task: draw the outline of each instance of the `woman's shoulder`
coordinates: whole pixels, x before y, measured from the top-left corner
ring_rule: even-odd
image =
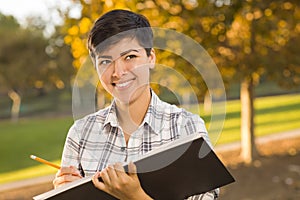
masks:
[[[111,107],[106,107],[106,108],[98,110],[98,111],[88,114],[74,121],[73,127],[74,125],[77,129],[81,129],[87,124],[89,124],[97,122],[99,124],[104,123],[105,120],[109,112],[110,108]]]

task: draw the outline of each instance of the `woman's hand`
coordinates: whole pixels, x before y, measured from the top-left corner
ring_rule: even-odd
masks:
[[[67,183],[72,182],[76,180],[81,179],[82,177],[80,174],[79,170],[75,167],[73,166],[69,166],[71,167],[63,167],[57,172],[54,181],[53,179],[53,184],[55,188],[59,187]]]
[[[101,190],[112,195],[119,199],[126,200],[145,199],[143,200],[151,199],[144,191],[141,186],[138,178],[137,173],[136,166],[131,162],[129,165],[129,169],[128,175],[125,171],[123,167],[120,163],[117,163],[104,169],[100,172],[98,172],[93,176],[92,180],[95,186],[96,187]],[[100,177],[102,178],[103,182],[102,182],[97,179]]]

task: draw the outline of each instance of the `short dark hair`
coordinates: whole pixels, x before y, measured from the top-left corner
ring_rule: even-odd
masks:
[[[149,56],[153,45],[153,33],[150,27],[150,23],[145,16],[126,10],[117,9],[110,11],[103,15],[98,19],[96,21],[89,34],[88,39],[88,47],[90,55],[95,62],[96,53],[99,53],[122,39],[127,38],[137,39],[138,43],[146,50],[147,56]]]

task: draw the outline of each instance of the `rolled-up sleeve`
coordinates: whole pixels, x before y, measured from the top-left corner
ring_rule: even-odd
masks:
[[[75,166],[76,168],[79,164],[79,158],[80,142],[80,138],[76,125],[76,123],[74,123],[70,129],[69,129],[64,146],[63,152],[62,155],[62,161],[61,165],[64,167]]]

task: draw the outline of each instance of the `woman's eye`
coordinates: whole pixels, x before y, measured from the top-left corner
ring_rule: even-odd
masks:
[[[102,60],[101,62],[100,60],[100,65],[108,65],[112,62],[109,60]]]
[[[129,60],[134,58],[138,56],[135,55],[129,55],[125,57],[125,60]]]

